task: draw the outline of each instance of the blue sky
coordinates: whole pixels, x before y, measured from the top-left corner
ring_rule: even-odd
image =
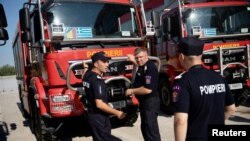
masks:
[[[15,34],[17,23],[19,13],[19,9],[22,8],[24,2],[26,2],[29,0],[0,0],[0,3],[4,6],[6,17],[7,17],[8,27],[6,28],[9,34],[9,39],[5,45],[4,46],[0,46],[0,66],[7,65],[7,64],[13,66],[14,66],[14,61],[12,47],[12,42]]]

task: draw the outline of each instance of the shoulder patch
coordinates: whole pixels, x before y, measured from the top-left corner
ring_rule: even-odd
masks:
[[[151,84],[151,76],[145,76],[145,84]]]
[[[179,93],[180,89],[180,86],[179,85],[175,85],[173,88],[172,98],[173,102],[177,102],[178,100]]]

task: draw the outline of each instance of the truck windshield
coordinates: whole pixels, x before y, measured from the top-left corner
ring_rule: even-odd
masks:
[[[250,35],[250,6],[232,6],[228,7],[224,6],[225,7],[210,7],[189,9],[185,9],[186,12],[183,13],[184,19],[184,24],[186,27],[188,35],[197,35],[201,38],[215,37],[222,36],[222,37],[227,36],[232,36],[236,34],[245,35],[247,34]]]
[[[118,4],[100,3],[88,2],[57,2],[50,6],[46,11],[47,18],[47,22],[51,29],[53,24],[59,24],[63,25],[64,29],[64,39],[75,39],[96,38],[131,38],[138,37],[140,34],[138,24],[138,19],[137,19],[134,7],[126,5]]]

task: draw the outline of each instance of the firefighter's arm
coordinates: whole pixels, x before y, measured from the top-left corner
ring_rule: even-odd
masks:
[[[231,104],[233,105],[226,106],[225,109],[225,120],[227,120],[230,116],[234,114],[236,110],[235,104]]]
[[[83,60],[82,64],[83,68],[82,77],[82,79],[85,73],[86,73],[88,69],[88,66]]]
[[[124,112],[117,110],[111,107],[100,99],[97,99],[95,100],[97,108],[105,112],[116,116],[120,119],[123,119],[126,115]]]
[[[186,137],[188,122],[188,114],[186,113],[175,113],[174,116],[174,129],[175,141],[185,141]]]
[[[150,89],[146,88],[142,86],[138,88],[133,88],[127,89],[125,93],[126,93],[127,96],[134,95],[132,94],[139,95],[146,95],[151,93],[153,91]]]

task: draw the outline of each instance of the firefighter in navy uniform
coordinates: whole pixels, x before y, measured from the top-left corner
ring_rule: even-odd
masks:
[[[202,58],[203,47],[204,45],[203,41],[193,37],[186,37],[180,40],[179,47],[180,54],[179,56],[179,60],[181,64],[186,71],[173,87],[173,101],[175,109],[174,119],[174,123],[175,141],[208,141],[208,125],[224,125],[227,118],[235,112],[234,100],[231,94],[229,87],[223,77],[213,70],[209,70],[203,67],[201,58]]]
[[[136,48],[134,52],[134,55],[128,55],[128,60],[132,62],[137,65],[138,65],[138,71],[137,69],[135,80],[133,84],[133,88],[127,89],[126,91],[126,95],[129,96],[134,94],[138,100],[139,101],[139,105],[141,121],[141,130],[143,137],[145,141],[160,141],[161,139],[157,119],[160,108],[160,101],[157,88],[158,88],[158,71],[156,66],[154,62],[150,61],[148,58],[148,53],[146,48]]]
[[[123,119],[124,118],[126,114],[124,112],[114,109],[107,104],[108,102],[107,86],[102,78],[103,73],[107,72],[109,57],[106,57],[104,52],[100,52],[96,53],[91,57],[92,61],[92,69],[87,71],[83,77],[83,85],[85,89],[87,102],[86,105],[88,109],[88,111],[87,118],[92,131],[93,140],[96,141],[120,141],[122,140],[116,137],[111,134],[111,125],[109,116],[114,115],[118,117],[119,119]]]

